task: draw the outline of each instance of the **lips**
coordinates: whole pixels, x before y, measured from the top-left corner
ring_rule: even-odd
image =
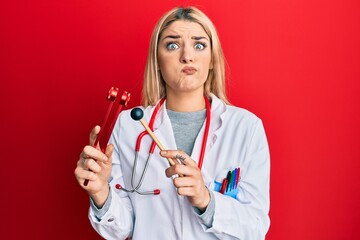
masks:
[[[196,73],[197,71],[197,69],[196,68],[187,66],[188,67],[185,67],[180,71],[188,75],[191,75]]]

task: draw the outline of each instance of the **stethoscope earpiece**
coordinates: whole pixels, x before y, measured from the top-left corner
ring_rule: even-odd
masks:
[[[128,190],[124,188],[119,184],[116,184],[115,187],[117,190],[123,190],[123,191],[131,193],[131,192],[135,192],[141,195],[159,195],[160,193],[160,189],[155,189],[152,191],[148,191],[142,192],[137,189],[141,186],[136,187],[138,188],[133,188],[132,190]]]

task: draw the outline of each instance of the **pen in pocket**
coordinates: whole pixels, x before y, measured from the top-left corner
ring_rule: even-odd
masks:
[[[220,193],[224,194],[227,187],[227,185],[228,181],[225,177],[222,182]]]
[[[239,183],[240,175],[240,168],[235,168],[234,170],[230,171],[228,171],[226,177],[221,180],[215,180],[215,186],[214,190],[221,193],[222,194],[235,198],[236,198],[236,196],[238,191],[237,187]]]

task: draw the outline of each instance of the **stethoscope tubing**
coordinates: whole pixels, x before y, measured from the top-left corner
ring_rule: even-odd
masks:
[[[139,134],[136,144],[134,162],[133,169],[132,167],[131,188],[133,189],[127,189],[121,186],[120,187],[119,189],[129,193],[131,193],[135,192],[141,195],[156,195],[160,194],[160,190],[156,189],[152,191],[140,191],[139,189],[143,183],[144,177],[146,173],[151,159],[156,145],[154,141],[153,140],[149,150],[149,154],[146,161],[144,169],[142,173],[139,181],[137,185],[135,187],[134,181],[135,183],[135,173],[138,159],[138,155],[140,150],[141,141],[144,136],[148,134],[147,131],[143,131],[143,132]],[[152,131],[156,115],[163,104],[166,98],[162,98],[155,108],[150,119],[150,121],[149,126]]]
[[[147,171],[156,143],[153,140],[149,150],[149,154],[145,163],[145,166],[142,173],[138,183],[137,183],[135,187],[135,174],[138,158],[138,154],[140,150],[141,141],[142,137],[146,135],[148,131],[144,131],[139,134],[138,138],[136,143],[135,152],[134,164],[132,169],[131,184],[131,189],[127,189],[117,184],[119,187],[118,189],[126,192],[131,193],[135,192],[141,195],[156,195],[160,194],[160,190],[156,189],[152,191],[140,191],[139,189],[143,183],[144,177]],[[210,124],[210,103],[208,99],[204,95],[206,106],[206,123],[204,136],[201,149],[200,155],[200,159],[198,165],[200,169],[202,168],[203,160],[207,141]],[[155,108],[150,119],[149,127],[153,132],[153,126],[156,116],[158,112],[165,100],[165,98],[162,98]]]
[[[154,194],[154,191],[139,191],[139,189],[141,186],[143,182],[145,174],[146,174],[150,161],[152,157],[152,153],[150,153],[146,161],[145,166],[139,181],[137,185],[135,187],[134,181],[135,183],[135,173],[137,164],[138,156],[138,151],[136,151],[135,154],[134,165],[132,171],[131,185],[132,189],[130,190],[123,187],[120,189],[126,192],[131,193],[135,192],[142,195],[149,195]]]

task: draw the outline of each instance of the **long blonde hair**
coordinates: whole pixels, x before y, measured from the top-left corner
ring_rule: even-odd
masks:
[[[162,16],[155,27],[152,34],[150,44],[144,76],[144,80],[142,94],[142,102],[143,106],[154,105],[162,97],[166,95],[165,88],[165,83],[161,76],[159,69],[157,55],[159,39],[163,31],[175,21],[183,20],[195,22],[201,25],[209,37],[211,42],[212,62],[213,68],[209,70],[209,73],[206,81],[204,85],[204,92],[207,96],[211,93],[215,94],[218,98],[222,99],[225,103],[229,103],[226,96],[225,79],[224,57],[220,42],[215,27],[209,18],[200,10],[194,7],[188,7],[186,8],[178,7],[171,10]]]

